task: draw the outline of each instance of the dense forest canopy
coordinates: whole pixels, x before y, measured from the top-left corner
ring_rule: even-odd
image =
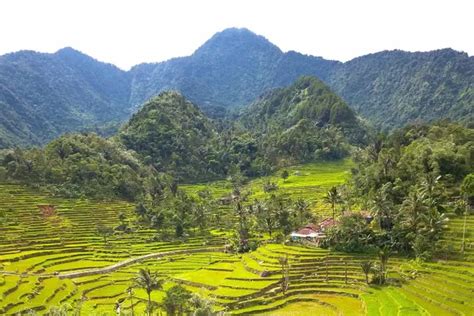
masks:
[[[474,57],[449,49],[443,49],[430,52],[421,52],[411,53],[397,50],[393,51],[385,51],[356,58],[341,65],[328,79],[328,84],[356,110],[360,115],[369,119],[377,128],[387,130],[403,126],[408,123],[432,121],[447,118],[468,123],[474,120]]]
[[[365,148],[354,152],[353,159],[357,166],[353,171],[350,194],[344,198],[346,205],[357,205],[373,214],[375,221],[372,229],[360,224],[364,222],[364,218],[355,216],[342,222],[325,243],[330,246],[350,251],[362,251],[375,247],[388,247],[393,251],[406,254],[410,254],[423,259],[428,259],[446,250],[440,242],[440,238],[448,220],[447,213],[452,212],[463,214],[473,207],[472,174],[474,170],[473,154],[474,150],[474,130],[460,125],[447,122],[440,122],[432,125],[414,125],[400,129],[388,136],[381,135]],[[358,226],[360,230],[350,229]]]
[[[204,180],[208,178],[212,178],[222,173],[216,165],[218,151],[216,149],[218,140],[216,129],[211,121],[194,105],[177,92],[165,92],[145,104],[139,112],[135,114],[121,130],[118,136],[120,140],[124,145],[140,154],[145,164],[153,165],[158,170],[173,173],[179,178]]]
[[[286,89],[277,90],[261,98],[245,111],[236,121],[230,120],[208,119],[202,111],[177,92],[164,92],[144,105],[120,131],[118,138],[128,148],[140,154],[145,164],[151,164],[156,170],[173,174],[177,179],[191,181],[221,178],[237,172],[247,176],[254,176],[267,174],[284,165],[305,162],[317,159],[338,159],[348,155],[351,144],[362,144],[367,136],[366,131],[349,107],[320,81],[310,77],[303,77],[290,87]]]
[[[30,51],[23,51],[2,56],[0,58],[0,148],[19,146],[43,144],[66,132],[77,131],[87,127],[106,124],[112,121],[121,121],[129,117],[128,101],[130,80],[126,74],[115,66],[103,63],[70,48],[65,48],[53,54],[43,54]]]
[[[70,196],[85,196],[103,198],[110,198],[119,197],[134,200],[141,190],[142,177],[148,173],[134,152],[128,151],[120,144],[112,140],[107,140],[92,133],[87,134],[71,134],[65,135],[51,142],[43,148],[39,149],[23,150],[19,149],[9,150],[4,152],[0,170],[7,179],[14,179],[27,184],[51,190],[55,194]]]
[[[41,149],[22,150],[18,148],[7,152],[1,164],[8,178],[40,185],[49,184],[59,186],[63,181],[65,193],[104,196],[122,196],[128,199],[136,198],[146,167],[156,173],[167,173],[179,182],[202,181],[229,177],[252,177],[269,174],[284,166],[316,160],[333,160],[348,156],[352,147],[359,146],[367,141],[368,134],[351,109],[318,79],[304,76],[288,88],[276,90],[259,99],[236,120],[211,120],[197,107],[177,92],[164,92],[148,102],[122,127],[117,135],[107,140],[93,133],[71,134],[58,138]]]
[[[210,117],[226,117],[230,110],[247,105],[266,92],[274,88],[287,86],[303,75],[315,76],[324,82],[336,93],[343,98],[352,109],[380,129],[390,130],[414,121],[430,121],[446,118],[470,123],[473,118],[474,57],[450,49],[413,53],[398,51],[386,51],[360,57],[344,63],[301,54],[293,51],[285,53],[266,39],[246,29],[231,28],[216,34],[190,56],[172,59],[161,63],[140,64],[125,72],[112,65],[100,62],[71,48],[62,49],[52,54],[24,51],[0,56],[0,148],[10,148],[16,146],[42,145],[66,132],[88,130],[101,131],[101,125],[124,122],[145,102],[162,91],[177,90],[198,106]]]

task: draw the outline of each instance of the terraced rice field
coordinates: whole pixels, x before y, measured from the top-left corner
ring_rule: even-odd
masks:
[[[217,309],[236,315],[254,314],[281,315],[474,315],[474,216],[467,217],[466,250],[462,256],[459,252],[464,221],[462,217],[452,217],[444,238],[457,254],[446,259],[428,263],[413,262],[403,258],[391,258],[389,262],[391,285],[386,287],[367,286],[359,264],[362,260],[375,259],[366,257],[292,245],[267,244],[248,254],[232,255],[219,251],[226,238],[224,232],[213,231],[207,236],[194,236],[180,242],[152,242],[155,231],[139,227],[131,234],[117,233],[111,237],[107,246],[95,232],[97,224],[118,226],[118,212],[124,212],[129,223],[134,225],[133,205],[123,202],[98,202],[86,200],[70,200],[49,197],[16,185],[0,185],[0,314],[25,314],[32,311],[44,315],[53,306],[66,306],[69,312],[80,310],[82,315],[115,315],[115,304],[120,301],[123,315],[130,314],[132,301],[136,316],[144,314],[147,293],[135,288],[132,296],[126,293],[138,269],[144,266],[166,278],[165,289],[177,283],[183,284],[189,289],[213,300]],[[315,200],[331,185],[342,183],[347,176],[348,161],[336,166],[318,166],[313,164],[290,170],[291,177],[285,181],[274,177],[279,183],[281,189],[294,196],[313,196]],[[167,256],[149,258],[118,267],[106,273],[70,277],[69,271],[85,271],[110,266],[131,258],[171,251]],[[290,265],[290,286],[283,294],[280,284],[282,278],[278,258],[287,255]],[[56,205],[56,212],[47,216],[37,207],[46,204]],[[227,193],[222,182],[212,184],[215,195]],[[165,291],[153,291],[152,300],[158,303],[162,300]],[[259,195],[260,179],[250,182],[254,194]],[[190,192],[199,190],[199,184],[187,188]]]
[[[301,198],[312,203],[312,209],[319,214],[329,215],[330,207],[321,200],[331,187],[343,184],[350,178],[350,170],[354,163],[349,159],[339,161],[310,163],[294,166],[287,168],[290,176],[285,180],[282,179],[279,173],[269,176],[252,179],[244,186],[244,190],[251,193],[248,199],[263,198],[264,195],[263,186],[265,182],[270,181],[277,184],[278,188],[278,192],[286,195],[294,200]],[[228,180],[219,180],[219,181],[181,186],[187,193],[194,194],[201,190],[209,190],[216,199],[229,194],[232,190],[232,183]]]
[[[96,235],[96,226],[100,224],[112,227],[119,226],[118,213],[123,211],[130,221],[134,221],[133,206],[124,202],[102,203],[85,200],[71,200],[52,198],[26,189],[16,185],[0,185],[0,209],[1,213],[0,246],[0,314],[14,314],[29,311],[46,312],[50,306],[58,306],[65,303],[81,307],[85,314],[113,312],[116,301],[127,298],[126,290],[140,267],[147,267],[168,277],[196,270],[228,255],[216,251],[216,246],[221,246],[224,242],[223,235],[218,233],[203,237],[196,237],[178,242],[151,242],[151,238],[155,235],[155,231],[142,228],[128,234],[115,232],[106,245],[100,236]],[[125,260],[153,253],[167,252],[177,250],[177,254],[159,258],[153,258],[120,268],[108,274],[97,274],[71,279],[62,277],[69,271],[88,270],[109,266]],[[137,312],[144,309],[146,294],[140,290],[135,290],[135,301]],[[45,215],[37,205],[56,205],[54,214]],[[199,250],[205,251],[188,255],[182,251]],[[156,300],[164,293],[155,292]]]

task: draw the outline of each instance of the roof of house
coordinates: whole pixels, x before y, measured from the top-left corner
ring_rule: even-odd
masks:
[[[307,227],[303,227],[305,228],[302,228],[296,232],[297,234],[301,235],[305,235],[305,236],[317,233],[317,231]]]
[[[330,227],[331,227],[337,224],[337,221],[335,219],[331,218],[327,218],[325,219],[319,223],[319,227],[320,225],[321,229],[324,229]]]
[[[318,225],[311,223],[309,225],[308,223],[305,227],[304,225],[304,228],[308,228],[316,231],[317,230],[320,228],[319,225]]]
[[[313,223],[308,224],[296,231],[292,233],[291,232],[291,236],[296,237],[316,237],[321,236],[326,228],[333,226],[337,224],[337,221],[336,221],[331,218],[327,218],[319,223],[320,224],[311,224]]]

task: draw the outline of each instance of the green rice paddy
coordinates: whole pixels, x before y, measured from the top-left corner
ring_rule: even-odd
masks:
[[[389,260],[390,277],[399,281],[394,285],[383,287],[367,286],[359,264],[368,257],[333,252],[323,249],[289,245],[267,244],[250,253],[242,255],[226,254],[217,250],[226,242],[226,233],[214,229],[206,236],[191,236],[187,240],[168,242],[153,242],[155,231],[135,225],[134,206],[123,201],[103,202],[80,199],[61,199],[42,194],[17,185],[3,184],[0,189],[0,314],[12,315],[29,313],[46,314],[52,308],[61,306],[70,312],[80,311],[81,315],[116,315],[115,308],[117,302],[121,302],[122,315],[131,314],[131,302],[136,315],[144,314],[147,296],[143,289],[134,289],[132,297],[127,292],[138,269],[145,267],[157,272],[166,279],[165,290],[178,282],[190,290],[213,300],[217,309],[236,315],[252,314],[283,315],[474,315],[474,215],[467,219],[467,247],[464,255],[457,255],[455,259],[424,263],[413,262],[403,258],[393,258]],[[295,198],[304,197],[316,202],[314,212],[326,212],[326,206],[319,200],[329,187],[343,183],[349,176],[350,160],[336,163],[312,164],[289,168],[290,177],[284,181],[278,176],[252,180],[247,187],[255,198],[262,194],[262,183],[269,179],[278,183],[280,190]],[[125,260],[149,254],[176,251],[166,256],[149,259],[123,266],[110,272],[70,278],[61,277],[71,271],[86,271],[109,266]],[[96,225],[118,226],[118,212],[125,212],[129,224],[137,228],[131,233],[117,233],[110,237],[107,245],[96,233]],[[444,238],[456,251],[460,249],[463,217],[452,217]],[[211,183],[185,186],[185,190],[192,193],[208,187],[217,198],[229,193],[230,185],[226,180]],[[288,291],[282,292],[280,286],[281,277],[278,260],[282,256],[288,256],[290,264],[290,285]],[[47,204],[56,205],[56,213],[45,215],[37,206]],[[151,299],[160,304],[165,291],[153,291]]]

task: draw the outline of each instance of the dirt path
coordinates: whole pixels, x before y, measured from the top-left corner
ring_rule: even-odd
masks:
[[[164,252],[154,253],[149,254],[138,257],[128,259],[109,266],[104,267],[95,269],[72,271],[63,272],[56,275],[61,279],[69,279],[92,275],[99,274],[109,273],[123,267],[146,260],[150,259],[163,257],[172,255],[185,254],[197,253],[204,252],[220,252],[225,249],[221,247],[213,247],[211,248],[206,248],[183,250],[177,250]]]
[[[57,273],[33,274],[35,273],[24,273],[4,271],[0,271],[0,274],[7,275],[29,276],[42,277],[57,277],[61,279],[70,279],[98,274],[110,273],[120,268],[143,261],[145,260],[164,257],[172,255],[187,254],[206,252],[220,252],[224,251],[224,247],[207,247],[207,248],[176,250],[163,252],[153,253],[141,256],[128,259],[114,264],[109,266],[94,269],[80,270],[76,270]]]

